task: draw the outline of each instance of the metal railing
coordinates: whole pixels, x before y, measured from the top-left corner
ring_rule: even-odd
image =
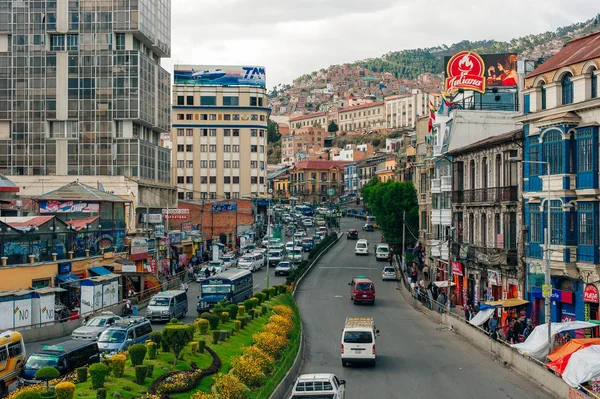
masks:
[[[452,202],[458,204],[464,204],[473,203],[477,204],[484,203],[490,203],[508,201],[518,201],[518,186],[508,186],[506,187],[483,188],[470,190],[454,191],[452,194]]]

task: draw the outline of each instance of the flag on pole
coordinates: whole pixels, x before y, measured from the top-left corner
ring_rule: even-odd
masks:
[[[429,132],[433,131],[432,130],[432,128],[436,118],[435,114],[435,110],[436,111],[432,101],[430,101],[429,104],[429,108],[430,108],[429,112],[428,131]]]

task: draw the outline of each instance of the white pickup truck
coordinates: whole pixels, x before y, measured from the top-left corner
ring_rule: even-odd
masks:
[[[288,399],[345,399],[345,386],[346,382],[343,380],[339,380],[335,374],[320,373],[318,374],[304,374],[299,376],[294,386],[292,394]]]

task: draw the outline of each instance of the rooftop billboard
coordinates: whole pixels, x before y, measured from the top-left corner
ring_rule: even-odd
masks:
[[[266,87],[266,81],[265,68],[261,66],[228,66],[206,65],[174,65],[174,85],[194,85],[235,86],[243,86]]]
[[[517,62],[517,55],[514,53],[480,55],[471,51],[462,51],[451,57],[445,57],[445,80],[444,89],[448,94],[452,94],[460,89],[477,91],[483,93],[487,87],[498,87],[500,86],[509,87],[518,85]]]

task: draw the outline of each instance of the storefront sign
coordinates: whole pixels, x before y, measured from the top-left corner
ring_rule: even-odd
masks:
[[[597,287],[593,284],[588,284],[585,288],[583,298],[584,302],[594,303],[598,303],[599,301],[599,293]]]
[[[461,263],[459,262],[453,262],[455,261],[451,262],[452,270],[452,272],[454,275],[463,276],[463,267]]]
[[[58,274],[62,274],[71,273],[72,269],[72,264],[73,263],[69,262],[58,263]]]
[[[182,226],[182,231],[188,232],[192,231],[192,224],[188,222],[189,223],[183,223]]]
[[[154,259],[153,258],[150,262],[151,272],[154,274],[156,274],[156,260]]]
[[[100,213],[100,204],[96,202],[68,201],[39,201],[39,210],[40,214],[57,213]]]
[[[140,260],[146,258],[148,254],[148,243],[146,238],[131,238],[130,260]]]
[[[486,80],[484,75],[485,73],[485,65],[483,59],[477,54],[471,51],[461,51],[450,58],[447,63],[446,68],[446,77],[444,86],[444,90],[449,94],[453,94],[460,89],[476,91],[481,93],[485,93]]]
[[[142,221],[144,223],[146,223],[146,215],[147,217],[147,223],[152,224],[158,224],[162,223],[163,215],[161,214],[143,214]]]
[[[165,218],[170,219],[187,219],[189,215],[189,209],[183,208],[181,209],[163,209],[161,214],[165,215]]]
[[[212,212],[226,212],[237,211],[237,203],[235,202],[218,202],[212,204]]]
[[[492,270],[488,270],[488,278],[491,285],[500,286],[501,284],[501,279],[500,272],[498,271]]]
[[[123,265],[122,268],[122,272],[134,273],[137,272],[137,268],[136,265]]]
[[[571,304],[573,303],[573,292],[567,291],[563,291],[553,288],[552,293],[551,300],[554,301]],[[538,298],[544,298],[542,291],[538,287],[538,290],[532,291],[533,297]]]

